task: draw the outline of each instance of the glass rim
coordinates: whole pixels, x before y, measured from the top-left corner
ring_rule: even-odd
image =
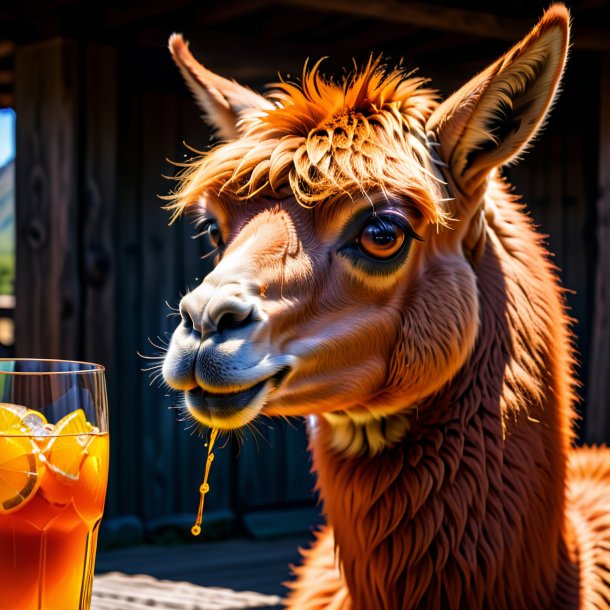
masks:
[[[106,372],[106,367],[100,364],[91,362],[74,360],[35,358],[0,358],[0,364],[11,362],[30,362],[53,363],[77,365],[85,365],[91,367],[87,369],[83,368],[75,370],[63,371],[7,371],[0,369],[0,375],[10,375],[14,376],[18,375],[29,376],[52,375],[66,375],[100,373]]]

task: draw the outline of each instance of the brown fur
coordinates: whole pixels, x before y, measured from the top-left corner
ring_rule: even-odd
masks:
[[[570,438],[569,407],[572,398],[570,389],[553,381],[567,376],[570,364],[568,337],[560,332],[532,336],[531,328],[553,328],[563,314],[562,298],[540,245],[540,239],[513,200],[504,193],[495,219],[489,219],[487,248],[477,271],[481,322],[478,341],[467,365],[444,389],[424,402],[405,444],[385,451],[381,456],[340,459],[326,449],[332,429],[322,422],[312,436],[312,449],[321,492],[343,566],[345,582],[357,602],[348,608],[558,608],[565,600],[556,600],[557,574],[571,566],[561,565],[563,535],[573,527],[565,518],[564,481],[566,438]],[[321,608],[308,580],[298,580],[291,607],[302,609]],[[510,222],[524,239],[516,252],[509,238],[497,237],[498,225]],[[610,502],[610,485],[605,481],[604,503]],[[532,260],[539,261],[535,274],[528,271]],[[527,306],[525,297],[540,306],[537,310]],[[574,581],[572,607],[577,607]]]
[[[543,244],[524,210],[495,169],[516,159],[534,138],[555,96],[567,52],[569,20],[566,8],[557,4],[525,39],[440,106],[423,83],[373,61],[340,83],[323,80],[316,65],[300,85],[280,83],[264,98],[197,65],[180,36],[170,40],[171,51],[209,119],[227,140],[187,168],[169,206],[176,216],[187,208],[216,218],[225,243],[212,273],[181,302],[197,333],[181,325],[174,335],[164,365],[165,381],[176,389],[231,396],[270,378],[273,362],[290,363],[290,373],[275,387],[265,385],[264,397],[235,416],[188,407],[196,419],[225,429],[243,425],[260,413],[272,416],[310,415],[310,442],[327,524],[297,570],[288,606],[294,610],[505,609],[604,609],[610,601],[610,460],[606,449],[573,449],[574,357],[562,291]],[[355,211],[401,212],[425,241],[413,244],[406,261],[379,274],[341,254],[342,234]],[[207,339],[214,311],[237,314],[248,309],[251,318],[224,341]]]

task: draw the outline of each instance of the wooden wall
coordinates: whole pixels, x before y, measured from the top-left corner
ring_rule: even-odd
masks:
[[[608,442],[610,435],[610,415],[609,411],[610,397],[610,308],[608,304],[610,297],[608,280],[610,276],[610,53],[601,56],[599,104],[598,112],[599,122],[599,151],[596,202],[595,242],[596,248],[596,261],[594,285],[593,314],[590,332],[591,336],[591,359],[587,379],[587,405],[586,436],[588,440],[599,443]]]
[[[193,229],[183,220],[170,227],[158,196],[167,193],[172,183],[161,176],[175,173],[167,159],[180,161],[191,154],[182,142],[202,151],[209,143],[209,135],[166,53],[135,50],[126,41],[113,49],[58,39],[17,49],[18,187],[17,351],[20,356],[50,356],[91,359],[108,365],[112,454],[107,516],[132,514],[149,523],[169,515],[194,514],[198,499],[197,490],[203,471],[205,452],[202,439],[184,431],[184,424],[177,421],[176,399],[141,371],[148,363],[135,352],[153,356],[158,350],[146,340],[162,345],[177,323],[164,301],[176,306],[180,294],[204,277],[208,270],[199,243],[189,239]],[[549,242],[567,289],[583,362],[582,379],[587,377],[595,262],[595,194],[597,170],[597,125],[591,101],[598,99],[599,67],[594,56],[574,52],[562,96],[547,129],[521,165],[507,171],[542,229],[550,235]],[[302,423],[275,422],[258,426],[265,439],[220,447],[211,472],[207,511],[229,510],[239,517],[254,510],[313,506],[312,479]]]

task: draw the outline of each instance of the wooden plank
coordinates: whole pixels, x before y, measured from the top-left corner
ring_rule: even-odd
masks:
[[[236,511],[241,512],[270,507],[314,504],[313,485],[304,427],[299,421],[289,422],[278,419],[271,420],[262,419],[253,423],[259,434],[247,433],[248,438],[242,444],[236,466],[237,481],[236,498]]]
[[[286,592],[282,585],[290,576],[289,566],[300,562],[299,548],[309,546],[313,535],[309,534],[287,538],[260,540],[237,538],[221,541],[210,541],[200,537],[200,543],[168,547],[156,546],[144,546],[99,552],[96,564],[96,573],[119,571],[132,574],[145,573],[161,579],[184,580],[203,586],[229,587],[236,590],[253,590],[268,594],[282,595]]]
[[[610,54],[605,54],[601,60],[600,83],[599,168],[596,230],[597,254],[591,346],[591,351],[588,380],[588,393],[586,427],[587,440],[591,442],[607,441],[610,433],[610,418],[607,413],[610,406],[610,331],[610,288],[608,281],[610,274]]]
[[[301,418],[292,422],[284,431],[286,452],[285,450],[286,472],[284,483],[286,493],[285,498],[288,503],[297,503],[314,504],[315,500],[314,489],[315,477],[311,472],[312,465],[308,447],[308,441],[304,422]]]
[[[18,48],[16,55],[16,108],[17,112],[16,203],[17,260],[16,279],[16,295],[19,306],[16,311],[16,353],[20,356],[35,356],[75,358],[79,351],[79,314],[80,300],[78,276],[79,258],[77,248],[78,242],[78,121],[78,51],[76,43],[61,38]]]
[[[310,9],[371,18],[396,23],[406,23],[420,27],[509,40],[516,39],[524,35],[532,25],[511,17],[504,17],[484,12],[459,9],[421,2],[398,2],[394,0],[284,0],[286,4]]]
[[[141,222],[139,205],[141,160],[140,155],[141,129],[141,99],[134,92],[129,63],[118,77],[121,89],[120,110],[118,117],[118,131],[121,135],[121,145],[117,151],[119,177],[117,194],[120,205],[117,220],[120,230],[116,231],[114,260],[117,271],[114,278],[115,289],[113,366],[109,376],[111,380],[109,402],[111,438],[111,451],[109,485],[106,506],[106,516],[133,514],[141,516],[143,500],[140,494],[142,477],[140,420],[145,414],[140,395],[141,388],[138,380],[141,375],[142,360],[135,354],[140,342],[139,316],[142,298],[140,282],[141,272],[141,248],[140,244]]]
[[[320,507],[313,505],[291,508],[284,506],[279,509],[253,511],[245,514],[243,518],[244,527],[248,534],[258,539],[265,539],[269,540],[282,537],[298,535],[305,535],[324,522],[320,512]]]
[[[110,27],[123,26],[127,24],[139,23],[160,17],[168,13],[172,13],[188,11],[187,19],[190,24],[201,15],[206,25],[214,25],[239,18],[270,6],[277,4],[277,0],[234,0],[229,3],[220,1],[212,2],[206,2],[203,9],[200,3],[190,0],[149,0],[148,2],[134,6],[125,6],[113,8],[107,11],[106,21]]]
[[[116,201],[116,151],[117,145],[116,110],[116,59],[114,48],[89,45],[85,52],[84,87],[84,121],[85,127],[84,148],[83,203],[81,211],[83,262],[83,345],[85,358],[107,366],[111,364],[114,314],[113,257],[113,226]]]
[[[246,439],[242,442],[236,464],[236,509],[240,514],[253,509],[276,505],[280,502],[283,495],[281,485],[284,478],[281,474],[283,456],[282,443],[283,421],[271,422],[263,420],[259,423],[255,422],[254,427],[259,431],[256,435],[248,430]]]
[[[565,250],[564,245],[564,183],[563,150],[566,144],[563,131],[550,129],[544,136],[546,148],[544,171],[546,183],[544,187],[548,197],[549,206],[543,231],[549,235],[549,248],[553,255],[552,261],[560,270],[564,269]]]
[[[538,231],[548,237],[547,223],[551,208],[546,178],[548,146],[545,132],[527,154],[526,158],[516,166],[504,169],[513,178],[512,183],[531,214]]]
[[[121,369],[113,359],[115,315],[113,262],[115,246],[113,236],[114,218],[117,199],[117,141],[116,56],[113,48],[96,45],[87,47],[84,53],[83,119],[84,131],[83,144],[82,201],[80,213],[81,238],[82,306],[81,346],[84,359],[102,364],[107,367],[106,377],[109,397],[109,418],[111,430],[120,430],[125,423],[124,409],[119,408],[117,385]],[[108,494],[108,515],[116,514],[114,505],[118,499],[118,473],[125,472],[123,458],[116,453],[122,449],[121,441],[111,443],[111,471]],[[119,435],[113,435],[118,441]]]
[[[157,608],[193,610],[232,610],[254,608],[268,608],[280,605],[282,600],[279,596],[262,594],[250,591],[235,591],[231,589],[216,587],[202,587],[186,582],[160,580],[148,575],[136,575],[132,576],[116,572],[95,577],[93,588],[92,610],[145,610],[153,606]]]
[[[106,22],[109,27],[114,28],[148,20],[176,10],[192,4],[194,0],[148,0],[150,1],[119,5],[115,8],[108,9],[106,13]]]
[[[586,426],[593,317],[594,319],[594,296],[596,275],[597,245],[595,236],[597,225],[597,216],[596,207],[598,194],[599,150],[599,120],[585,121],[582,125],[576,125],[572,120],[574,116],[590,113],[595,117],[599,116],[599,79],[600,69],[599,58],[592,62],[589,55],[575,53],[571,58],[572,68],[565,81],[563,98],[568,91],[573,93],[564,99],[572,104],[562,116],[561,125],[571,125],[570,129],[574,140],[578,140],[580,196],[578,203],[578,213],[582,219],[580,225],[574,232],[578,232],[576,238],[581,241],[572,249],[573,253],[580,261],[584,255],[583,267],[574,270],[574,275],[579,274],[576,284],[578,292],[572,301],[568,298],[574,309],[571,313],[577,320],[576,327],[579,363],[579,380],[582,385],[578,393],[583,400],[578,406],[585,418],[578,428],[581,440],[586,440]],[[571,226],[573,220],[567,219],[567,227]],[[598,102],[591,105],[591,100]],[[606,443],[609,438],[606,433]],[[573,252],[577,248],[579,252]]]
[[[172,174],[172,168],[164,159],[174,157],[178,142],[177,125],[178,106],[176,96],[144,93],[142,107],[142,135],[140,147],[142,162],[140,203],[141,209],[141,224],[142,270],[140,278],[142,294],[147,296],[141,301],[138,316],[140,323],[139,347],[143,354],[161,355],[169,326],[165,301],[173,299],[176,292],[176,267],[175,262],[176,232],[167,228],[168,217],[158,196],[168,190],[168,183],[161,174]],[[139,455],[143,475],[139,487],[143,499],[144,519],[152,519],[175,511],[174,503],[179,491],[175,477],[180,465],[175,462],[175,443],[176,411],[172,409],[173,399],[159,386],[149,380],[149,375],[140,373],[137,379],[141,386],[141,399],[147,410],[142,409],[140,427],[141,433]],[[157,348],[147,343],[148,339],[161,348]]]
[[[583,166],[587,161],[586,141],[587,122],[581,126],[574,125],[572,121],[563,119],[559,124],[563,126],[563,163],[562,172],[564,185],[563,194],[564,257],[561,272],[564,286],[568,289],[566,296],[570,315],[574,320],[572,329],[576,336],[578,350],[580,355],[577,373],[581,382],[586,382],[585,374],[588,361],[589,336],[588,283],[594,280],[589,275],[590,260],[587,244],[589,240],[587,194],[584,182],[585,174]],[[578,103],[582,104],[581,100],[590,99],[585,91],[580,90],[578,95],[570,96],[565,102],[578,97]],[[572,106],[575,112],[586,112],[584,107]],[[586,389],[578,394],[585,395]]]
[[[415,1],[401,2],[394,0],[283,0],[284,4],[315,10],[370,18],[393,23],[404,23],[426,28],[510,41],[519,39],[531,29],[534,21],[517,19],[474,10],[466,10]],[[574,32],[573,45],[577,48],[592,50],[610,50],[610,37],[608,32],[577,27]]]
[[[202,22],[207,26],[220,24],[231,20],[240,19],[269,7],[277,5],[277,0],[233,0],[229,3],[221,1],[212,6],[208,4],[204,7],[200,7],[195,18],[200,17]]]

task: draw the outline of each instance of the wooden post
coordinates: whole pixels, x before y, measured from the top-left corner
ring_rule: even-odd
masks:
[[[599,186],[597,204],[597,259],[591,343],[591,354],[587,396],[586,427],[586,437],[589,442],[608,442],[610,430],[610,252],[610,54],[602,56],[600,80],[601,89],[600,112],[599,167]]]
[[[78,281],[79,267],[77,220],[78,192],[78,65],[77,45],[73,41],[55,39],[18,48],[16,54],[16,112],[17,116],[16,181],[16,352],[18,356],[76,358],[79,354],[79,320],[80,294]]]
[[[16,216],[17,244],[16,281],[16,351],[19,356],[86,359],[109,365],[111,358],[113,291],[111,279],[112,257],[112,227],[116,185],[116,60],[112,49],[98,46],[83,47],[73,41],[58,38],[17,48],[15,69],[17,129],[16,184],[17,211]]]
[[[85,49],[83,78],[84,82],[84,145],[82,199],[80,218],[83,273],[82,349],[86,359],[109,366],[111,362],[114,321],[113,246],[113,228],[116,193],[117,153],[117,83],[116,55],[113,48],[95,45]]]

